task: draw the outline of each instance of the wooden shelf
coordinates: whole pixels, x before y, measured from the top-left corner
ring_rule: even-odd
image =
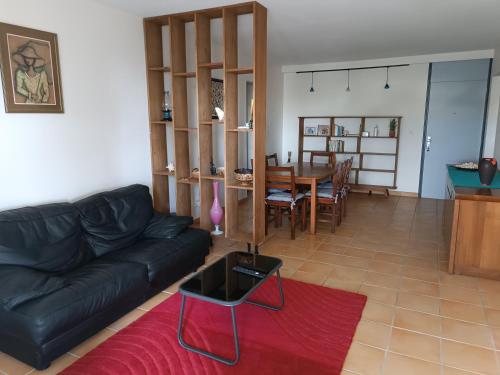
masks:
[[[174,128],[175,131],[184,132],[194,131],[198,131],[198,128]]]
[[[361,139],[398,139],[398,136],[394,137],[386,136],[371,136],[365,137],[367,136],[363,137],[362,135]]]
[[[253,185],[253,183],[249,184],[243,184],[235,180],[234,180],[227,184],[227,188],[234,189],[245,190],[252,191],[254,190]]]
[[[223,69],[223,62],[213,62],[209,63],[206,63],[198,64],[199,69],[200,68],[217,69]]]
[[[251,67],[246,67],[242,68],[236,68],[226,69],[227,74],[228,73],[239,74],[252,74],[253,72],[253,68]]]
[[[151,124],[159,125],[163,125],[172,124],[172,121],[167,121],[161,120],[163,121],[151,121]]]
[[[364,168],[360,168],[359,171],[373,172],[390,173],[396,173],[396,170],[392,169],[393,170],[382,169]]]
[[[196,77],[196,72],[180,72],[176,73],[173,73],[174,78],[175,77],[179,77],[190,78]]]
[[[357,135],[346,136],[342,136],[324,135],[307,135],[305,134],[302,136],[307,137],[312,137],[329,138],[327,137],[334,138],[351,138],[356,139],[360,137]]]
[[[234,129],[226,129],[227,132],[252,132],[253,130],[253,128],[238,128]]]
[[[200,125],[224,125],[224,121],[222,120],[212,119],[214,120],[206,121],[202,121],[201,120]]]
[[[179,183],[184,184],[197,184],[199,183],[199,179],[194,177],[186,177],[184,178],[180,178],[176,181]]]
[[[394,153],[390,153],[376,152],[361,152],[361,154],[365,155],[369,155],[386,156],[395,156],[398,154]]]
[[[173,172],[166,170],[157,170],[153,172],[154,175],[169,176],[175,176],[175,172]]]
[[[170,67],[164,66],[162,67],[149,67],[148,69],[149,71],[166,72],[171,72]]]
[[[201,179],[212,180],[224,181],[224,176],[213,176],[209,175],[211,176],[201,176]]]

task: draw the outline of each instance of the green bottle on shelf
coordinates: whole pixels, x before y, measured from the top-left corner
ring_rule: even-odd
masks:
[[[166,91],[164,94],[164,102],[162,107],[163,115],[163,120],[166,121],[172,121],[172,113],[170,103],[170,95],[169,91]]]

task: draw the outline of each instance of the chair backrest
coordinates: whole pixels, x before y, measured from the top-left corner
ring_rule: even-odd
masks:
[[[314,158],[316,157],[320,157],[324,158],[324,157],[328,158],[328,165],[335,166],[336,162],[336,157],[334,152],[322,151],[311,151],[310,154],[310,164],[314,164]]]
[[[344,176],[344,180],[343,182],[346,186],[349,182],[350,174],[353,162],[353,157],[349,158],[344,161],[345,167]]]
[[[266,175],[265,184],[266,190],[271,189],[281,189],[290,190],[293,198],[295,198],[296,194],[296,188],[294,166],[286,167],[266,166]]]
[[[272,153],[274,154],[266,155],[265,158],[266,166],[270,165],[269,162],[270,161],[274,161],[274,166],[279,166],[278,158],[277,153]]]
[[[342,163],[336,165],[334,174],[332,176],[332,195],[334,196],[339,193],[342,189],[344,184],[344,174],[345,172],[344,163]]]

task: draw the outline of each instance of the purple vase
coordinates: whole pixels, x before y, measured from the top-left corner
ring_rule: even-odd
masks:
[[[213,188],[214,200],[212,206],[210,210],[210,217],[212,222],[215,226],[215,230],[211,232],[214,235],[220,235],[224,233],[220,228],[220,224],[224,215],[224,211],[219,202],[218,194],[219,190],[219,182],[214,180],[213,184]]]

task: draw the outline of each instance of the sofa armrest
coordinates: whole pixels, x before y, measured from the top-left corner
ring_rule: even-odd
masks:
[[[62,288],[66,285],[64,279],[29,268],[17,266],[0,265],[0,308],[7,310],[11,310],[16,306],[29,300],[49,294]]]
[[[156,212],[149,222],[142,234],[143,238],[158,239],[171,239],[176,237],[183,231],[188,227],[193,224],[193,218],[190,216],[182,216],[168,215],[157,213]]]

